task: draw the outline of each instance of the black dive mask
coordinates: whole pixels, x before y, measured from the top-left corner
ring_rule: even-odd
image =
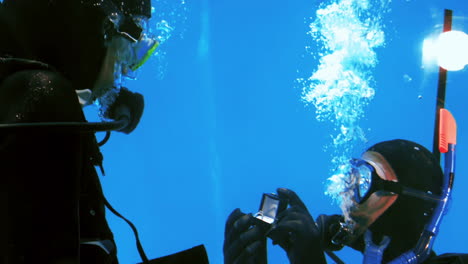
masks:
[[[398,194],[407,195],[422,199],[436,202],[441,200],[440,196],[428,193],[405,186],[398,182],[384,180],[379,177],[374,167],[367,161],[360,159],[353,159],[351,162],[351,176],[355,177],[354,196],[355,201],[360,204],[364,203],[371,195],[373,193],[378,192],[382,192]]]

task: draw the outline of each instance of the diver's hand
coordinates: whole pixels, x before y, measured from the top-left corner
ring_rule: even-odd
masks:
[[[280,199],[288,201],[289,207],[278,215],[278,220],[273,226],[268,235],[273,241],[274,244],[278,244],[286,251],[291,264],[320,263],[326,263],[324,255],[321,248],[320,235],[319,231],[312,217],[309,213],[306,207],[294,191],[283,188],[278,188],[277,192]]]
[[[262,227],[258,225],[255,225],[257,220],[250,214],[244,214],[239,209],[235,209],[230,215],[227,220],[225,228],[225,238],[223,247],[224,259],[224,264],[267,264],[266,251],[266,230]]]
[[[144,99],[142,95],[138,93],[131,92],[126,88],[122,87],[116,99],[104,115],[108,118],[112,119],[117,120],[124,118],[128,119],[128,125],[120,130],[119,131],[129,134],[135,129],[139,122],[143,113],[144,107]]]

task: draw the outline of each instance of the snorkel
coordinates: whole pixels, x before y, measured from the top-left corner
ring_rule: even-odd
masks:
[[[447,206],[451,195],[455,173],[455,160],[456,156],[455,152],[456,140],[456,122],[452,115],[448,110],[444,109],[446,88],[447,72],[444,68],[439,67],[439,78],[437,94],[434,131],[433,154],[440,161],[440,153],[445,153],[444,157],[444,172],[442,193],[431,219],[425,227],[417,244],[412,250],[406,252],[399,257],[390,262],[391,264],[406,263],[421,263],[426,260],[430,253],[436,237],[438,233],[441,221],[443,216],[447,211]],[[452,11],[447,9],[444,12],[444,17],[443,32],[450,31],[452,26]]]
[[[417,193],[406,193],[406,194],[423,198],[436,204],[431,217],[425,226],[420,236],[418,241],[414,247],[388,263],[392,264],[423,263],[430,255],[444,215],[448,210],[448,204],[451,197],[455,173],[456,145],[456,122],[452,115],[448,110],[444,110],[447,74],[447,70],[439,66],[439,77],[437,93],[434,130],[433,155],[440,164],[440,153],[445,153],[444,158],[444,172],[442,182],[441,196],[435,199],[430,197],[424,197]],[[444,19],[443,32],[451,31],[452,15],[452,11],[447,9],[444,12]],[[428,192],[428,196],[435,196]],[[381,262],[372,262],[376,264]]]
[[[406,252],[399,257],[388,263],[391,264],[421,263],[426,260],[430,253],[439,230],[442,219],[447,211],[452,190],[455,173],[455,159],[456,155],[455,151],[456,141],[456,124],[455,120],[449,111],[445,109],[440,109],[439,144],[439,149],[441,153],[445,153],[445,162],[443,184],[441,199],[438,203],[435,209],[432,217],[430,221],[426,226],[416,246],[411,250]]]
[[[401,191],[377,188],[379,182],[372,180],[372,187],[363,190],[364,192],[359,194],[364,200],[358,199],[364,203],[373,202],[365,198],[370,190],[376,192],[382,191],[411,197],[426,201],[420,209],[415,208],[415,213],[420,217],[424,212],[426,220],[416,223],[419,227],[413,231],[411,237],[415,238],[399,251],[386,252],[390,254],[399,253],[385,260],[392,264],[415,263],[423,263],[430,255],[444,215],[446,214],[453,187],[455,167],[456,149],[456,123],[449,111],[441,108],[438,129],[440,130],[437,137],[439,143],[438,148],[445,156],[443,174],[435,157],[431,155],[429,151],[423,147],[416,148],[414,144],[399,145],[390,143],[378,144],[371,149],[388,156],[388,159],[396,164],[400,161],[400,165],[395,165],[397,172],[401,172]],[[353,248],[353,238],[364,233],[359,230],[361,225],[365,227],[369,226],[369,222],[365,222],[365,217],[360,217],[365,210],[358,210],[358,214],[351,215],[351,221],[342,223],[339,231],[332,239],[332,243],[340,245],[349,245]],[[364,238],[365,242],[364,263],[381,263],[390,239],[384,239],[380,241],[372,241],[372,235],[368,228]],[[410,155],[421,151],[425,152],[424,156],[431,158],[427,162],[430,166],[421,166],[411,167],[414,162]],[[356,192],[356,185],[352,182],[357,182],[361,185],[367,181],[361,181],[361,177],[370,178],[360,167],[355,167],[354,181],[350,182],[353,187],[350,193]],[[407,236],[381,230],[379,226],[374,230],[383,235],[387,234],[391,238],[396,238],[396,244]],[[428,184],[420,185],[414,185],[404,177],[408,175],[422,175],[425,179],[418,177],[413,178],[413,182],[419,180]],[[394,151],[394,147],[399,147],[403,152],[398,156]],[[388,184],[393,183],[396,187],[399,182],[383,181]],[[431,190],[434,194],[429,192],[422,196],[423,191]],[[349,226],[352,220],[356,221],[356,225]],[[406,225],[404,220],[397,225]],[[367,162],[373,160],[364,158]],[[407,200],[411,205],[413,201]],[[387,147],[393,145],[393,149]],[[374,170],[371,177],[374,178]],[[361,166],[366,164],[361,162]],[[411,193],[406,192],[411,189]]]

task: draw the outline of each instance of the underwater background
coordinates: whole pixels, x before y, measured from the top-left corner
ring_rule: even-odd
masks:
[[[143,246],[149,259],[164,256],[201,244],[206,245],[210,263],[223,264],[222,250],[225,220],[233,209],[240,208],[244,213],[257,212],[262,192],[275,192],[278,187],[290,188],[300,196],[314,218],[321,214],[341,213],[338,205],[326,192],[337,164],[343,157],[356,156],[377,142],[398,138],[416,141],[432,151],[435,104],[439,68],[423,63],[422,46],[424,39],[442,31],[444,8],[453,9],[453,29],[468,31],[468,2],[458,0],[338,0],[332,1],[296,0],[292,1],[264,0],[153,0],[154,31],[163,41],[157,53],[139,72],[138,79],[125,84],[130,89],[145,96],[145,112],[137,129],[129,135],[114,133],[108,143],[102,147],[106,175],[101,180],[106,197],[114,207],[137,226]],[[458,122],[457,164],[454,189],[449,211],[445,216],[433,249],[439,254],[450,252],[468,252],[467,208],[468,168],[468,73],[467,69],[448,73],[446,105]],[[132,231],[125,222],[108,212],[108,219],[117,243],[120,264],[140,262]],[[268,241],[269,263],[288,263],[284,250]],[[346,263],[362,263],[362,255],[349,248],[336,253]],[[88,106],[86,113],[89,120],[97,119],[97,108]]]

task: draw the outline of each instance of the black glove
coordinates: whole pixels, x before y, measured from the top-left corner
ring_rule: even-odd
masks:
[[[134,93],[130,91],[126,88],[122,87],[116,99],[112,105],[108,109],[104,115],[107,118],[118,120],[124,118],[128,119],[129,122],[127,126],[118,131],[128,134],[135,129],[139,122],[143,113],[144,107],[144,99],[142,95],[138,93]]]
[[[286,251],[291,264],[299,264],[314,263],[318,264],[322,263],[326,263],[324,255],[321,247],[320,234],[318,229],[312,217],[305,206],[296,193],[291,190],[283,188],[279,188],[277,191],[278,195],[281,200],[287,200],[289,203],[289,207],[278,215],[277,221],[273,226],[268,235],[273,241],[274,244],[278,244]]]
[[[251,214],[245,214],[240,211],[240,209],[235,209],[230,215],[227,220],[225,228],[225,238],[223,247],[224,259],[225,264],[267,264],[266,249],[266,234],[267,230],[261,225],[256,225],[257,221]]]

